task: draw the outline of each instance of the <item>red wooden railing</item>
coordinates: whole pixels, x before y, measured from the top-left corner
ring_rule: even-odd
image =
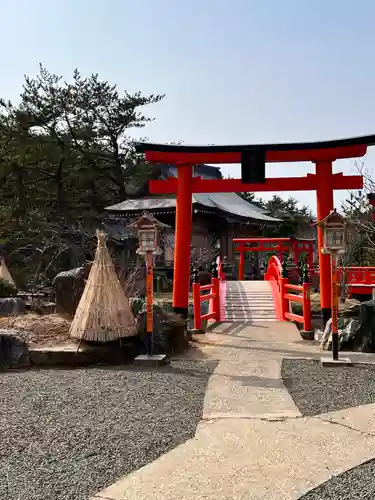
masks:
[[[212,273],[211,284],[201,286],[196,272],[192,288],[193,288],[194,325],[194,329],[198,331],[202,331],[202,321],[212,319],[219,322],[221,318],[220,296],[222,287],[221,285],[225,280],[225,275],[223,271],[221,260],[219,256],[216,262],[217,269],[217,276],[215,276],[216,273]],[[205,301],[210,301],[209,311],[207,314],[201,315],[201,302]],[[203,295],[202,292],[209,292]]]
[[[346,286],[346,295],[350,298],[353,294],[360,295],[364,294],[371,295],[373,289],[375,289],[375,267],[367,267],[353,266],[351,267],[338,267],[337,272],[339,282],[343,281]],[[318,268],[311,268],[310,273],[311,277],[314,277],[318,278],[320,273]]]
[[[270,281],[275,301],[277,319],[295,321],[302,324],[305,332],[311,332],[311,313],[310,290],[310,283],[305,283],[298,285],[288,284],[288,278],[283,277],[281,262],[276,256],[272,256],[269,261],[267,271],[264,279]],[[297,314],[290,312],[290,302],[302,303],[302,315]]]
[[[289,311],[285,311],[285,318],[291,321],[295,321],[303,324],[303,328],[305,332],[309,332],[312,330],[311,321],[311,313],[310,290],[310,283],[304,283],[301,285],[293,285],[287,283],[284,287],[284,300],[287,301],[288,310],[290,302],[296,302],[302,304],[302,316]],[[288,293],[291,291],[296,293]]]

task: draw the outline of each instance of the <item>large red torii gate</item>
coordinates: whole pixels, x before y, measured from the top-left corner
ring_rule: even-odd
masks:
[[[375,144],[375,135],[321,142],[275,144],[211,146],[192,146],[140,143],[136,143],[136,152],[145,154],[145,159],[152,163],[175,164],[178,168],[177,178],[150,181],[150,192],[154,194],[176,194],[177,199],[174,266],[173,306],[175,311],[186,316],[188,308],[188,300],[190,276],[190,247],[192,224],[192,193],[228,192],[297,191],[317,191],[317,215],[319,220],[327,216],[334,207],[333,191],[340,189],[362,189],[364,179],[359,175],[351,175],[345,176],[341,173],[333,173],[332,164],[335,160],[361,157],[366,154],[368,146]],[[318,227],[318,242],[320,277],[321,308],[324,323],[331,317],[331,279],[329,255],[322,254],[323,238],[322,229]],[[265,178],[265,162],[315,162],[315,174],[309,174],[305,177]],[[218,164],[240,163],[242,168],[242,179],[222,179],[208,180],[193,176],[193,166],[201,163]]]

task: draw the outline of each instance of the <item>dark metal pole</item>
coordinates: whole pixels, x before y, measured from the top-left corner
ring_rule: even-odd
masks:
[[[332,330],[332,352],[333,360],[338,360],[339,356],[339,349],[338,326],[338,297],[337,272],[337,257],[335,253],[331,253],[331,275],[332,297],[332,324],[331,322]]]

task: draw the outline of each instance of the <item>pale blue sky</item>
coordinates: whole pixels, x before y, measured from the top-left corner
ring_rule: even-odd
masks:
[[[63,0],[0,0],[0,39],[2,50],[1,59],[0,96],[17,100],[25,73],[36,74],[40,61],[50,70],[68,77],[76,66],[84,74],[98,72],[101,77],[129,91],[140,90],[145,93],[166,93],[165,99],[147,111],[157,119],[142,132],[149,140],[163,142],[182,141],[188,144],[225,143],[246,143],[321,140],[375,133],[374,63],[375,43],[375,1],[366,0],[191,0],[187,2],[175,0]],[[267,165],[268,176],[302,175],[314,168],[309,164]],[[315,208],[315,194],[301,193],[294,196]],[[351,172],[352,162],[336,162],[336,171]],[[239,166],[226,166],[223,173],[239,176]],[[375,157],[375,152],[368,155],[367,163],[370,168]],[[346,192],[336,197],[336,204]]]

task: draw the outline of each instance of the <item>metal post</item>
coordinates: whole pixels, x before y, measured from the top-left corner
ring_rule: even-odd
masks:
[[[332,252],[331,255],[331,289],[332,294],[331,298],[332,312],[332,352],[333,360],[338,360],[339,356],[339,350],[338,327],[338,294],[337,271],[337,257],[335,252]]]

